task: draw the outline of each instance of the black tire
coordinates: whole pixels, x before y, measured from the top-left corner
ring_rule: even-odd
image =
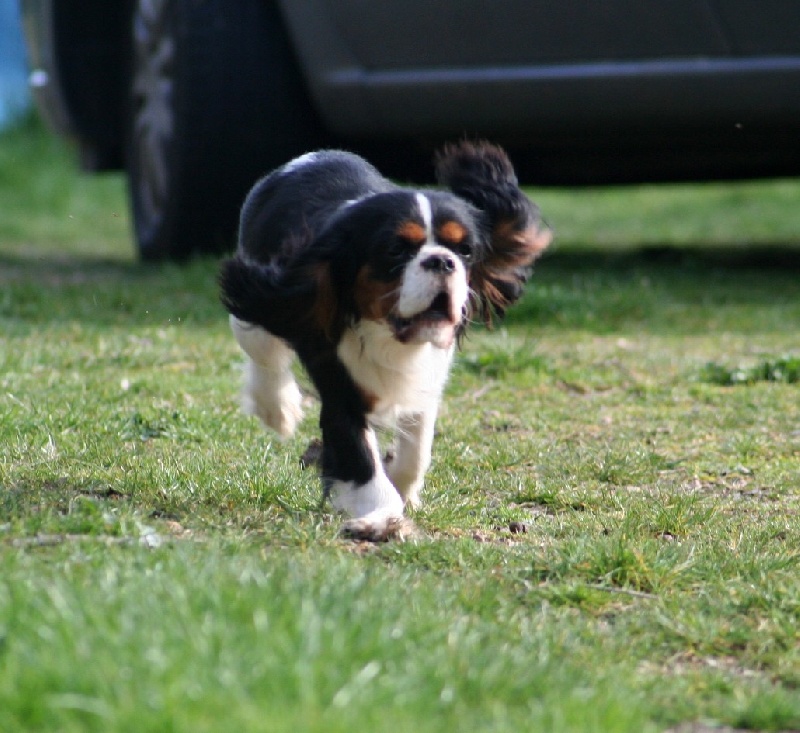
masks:
[[[184,259],[197,252],[220,252],[233,248],[239,208],[248,189],[260,175],[290,158],[321,144],[320,125],[312,109],[279,12],[270,0],[137,0],[134,7],[130,96],[126,142],[126,165],[135,234],[140,257],[145,260]]]

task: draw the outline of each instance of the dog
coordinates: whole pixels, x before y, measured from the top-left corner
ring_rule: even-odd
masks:
[[[219,278],[222,302],[228,311],[233,334],[247,357],[242,407],[286,439],[302,418],[302,395],[290,368],[297,355],[319,395],[322,439],[321,471],[324,495],[338,511],[350,516],[343,529],[351,537],[375,540],[388,537],[403,523],[404,506],[416,508],[430,462],[435,420],[455,349],[471,319],[491,323],[520,297],[534,261],[552,241],[536,207],[520,189],[514,170],[504,150],[488,142],[464,142],[446,146],[434,160],[439,189],[415,189],[395,185],[364,159],[347,151],[327,150],[308,153],[280,167],[258,181],[247,196],[241,212],[237,251],[222,264]],[[387,424],[395,426],[395,445],[388,458],[382,459],[374,428]]]

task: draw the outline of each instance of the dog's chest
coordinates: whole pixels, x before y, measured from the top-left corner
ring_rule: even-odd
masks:
[[[345,332],[338,348],[338,355],[357,385],[375,401],[373,409],[374,413],[428,411],[438,403],[447,378],[453,354],[453,348],[440,349],[429,343],[417,344],[402,344],[395,339],[384,323],[363,321]]]

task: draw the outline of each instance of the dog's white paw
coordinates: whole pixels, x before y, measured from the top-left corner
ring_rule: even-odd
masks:
[[[275,431],[283,439],[290,437],[303,417],[302,402],[302,393],[290,372],[284,373],[270,372],[251,363],[247,366],[245,383],[242,395],[242,408],[245,413],[257,416],[265,426]]]
[[[406,517],[384,510],[377,510],[364,516],[348,520],[343,525],[341,531],[342,536],[352,540],[375,542],[387,542],[391,540],[403,541],[415,535],[416,531],[413,522]]]
[[[336,481],[329,486],[328,495],[333,506],[351,517],[344,524],[341,531],[343,536],[353,539],[377,542],[383,542],[393,539],[404,539],[413,533],[413,524],[403,516],[403,500],[385,474],[381,470],[366,484]]]
[[[332,481],[328,488],[328,496],[334,508],[356,519],[383,513],[388,516],[403,516],[403,501],[394,486],[381,470],[370,481],[362,485],[355,482]]]
[[[246,413],[255,415],[268,427],[277,432],[280,437],[285,439],[291,436],[302,419],[303,415],[302,404],[302,395],[296,383],[290,383],[273,395],[261,393],[255,395],[247,394],[243,401],[243,406]]]

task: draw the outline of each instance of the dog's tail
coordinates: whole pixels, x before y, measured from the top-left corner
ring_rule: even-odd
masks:
[[[342,328],[341,315],[331,279],[331,268],[329,263],[307,263],[286,268],[275,262],[259,263],[236,255],[222,263],[218,278],[221,300],[227,311],[241,321],[263,327],[275,336],[291,341],[299,334],[317,332],[330,339]]]
[[[507,307],[520,298],[533,262],[552,241],[552,232],[542,220],[539,210],[520,188],[512,165],[502,148],[487,142],[464,142],[444,147],[436,157],[436,173],[438,182],[483,211],[490,246],[488,257],[472,266],[470,286],[475,294],[476,306],[485,321],[490,322],[493,311],[501,317]]]
[[[268,307],[279,285],[279,277],[274,268],[256,263],[235,256],[222,262],[218,278],[220,289],[220,298],[225,308],[239,320],[263,326],[265,306]]]
[[[287,325],[296,317],[298,301],[309,298],[309,289],[296,284],[288,283],[284,271],[273,264],[261,264],[235,255],[222,263],[218,278],[221,300],[225,308],[239,320],[263,327],[275,335],[282,336]]]

